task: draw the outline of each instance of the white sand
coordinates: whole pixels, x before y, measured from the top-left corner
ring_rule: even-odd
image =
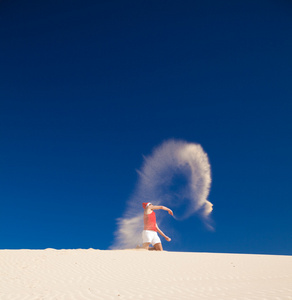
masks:
[[[66,300],[85,299],[173,299],[177,300],[186,299],[262,299],[292,299],[292,256],[277,256],[230,254],[196,253],[160,252],[140,250],[120,250],[116,251],[86,250],[61,250],[48,249],[44,250],[0,250],[0,300],[7,300],[17,299],[24,300],[68,299]]]

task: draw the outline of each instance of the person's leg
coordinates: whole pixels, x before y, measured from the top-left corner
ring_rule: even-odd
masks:
[[[149,235],[152,233],[146,230],[143,230],[142,235],[143,244],[142,247],[143,248],[147,250],[149,249],[149,246],[151,242],[151,237]]]
[[[143,246],[142,247],[147,250],[149,249],[149,247],[150,243],[143,243]]]
[[[152,245],[154,245],[154,250],[159,251],[163,251],[162,244],[160,239],[157,233],[158,232],[154,232],[152,241]]]
[[[154,245],[154,249],[157,251],[163,251],[162,244],[161,243],[157,243]]]

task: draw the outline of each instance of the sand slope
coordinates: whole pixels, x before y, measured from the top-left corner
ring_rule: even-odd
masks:
[[[58,300],[91,299],[214,299],[278,299],[292,299],[292,256],[274,256],[231,254],[160,252],[140,250],[127,250],[107,251],[88,249],[90,250],[61,250],[47,249],[45,250],[0,250],[0,300],[7,300],[17,299],[24,300],[39,300],[54,299]]]

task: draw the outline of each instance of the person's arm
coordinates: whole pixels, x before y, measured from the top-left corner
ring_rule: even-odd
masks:
[[[155,206],[151,204],[152,205],[147,206],[150,208],[148,209],[155,210],[161,210],[159,209],[163,210],[168,211],[169,214],[173,216],[173,214],[172,210],[164,206]]]
[[[166,240],[166,241],[170,242],[171,240],[171,238],[170,238],[163,233],[158,226],[156,222],[156,227],[159,234],[163,236]]]

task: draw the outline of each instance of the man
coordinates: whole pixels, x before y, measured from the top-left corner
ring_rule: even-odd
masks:
[[[169,242],[172,240],[162,232],[159,228],[156,222],[156,216],[154,210],[158,210],[160,209],[168,211],[169,214],[173,216],[173,214],[172,210],[164,206],[155,206],[150,203],[151,202],[145,203],[145,201],[142,205],[144,209],[144,229],[142,233],[143,244],[143,248],[147,250],[152,250],[163,251],[161,241],[157,233],[157,232],[161,235]],[[151,243],[154,247],[148,248]]]

